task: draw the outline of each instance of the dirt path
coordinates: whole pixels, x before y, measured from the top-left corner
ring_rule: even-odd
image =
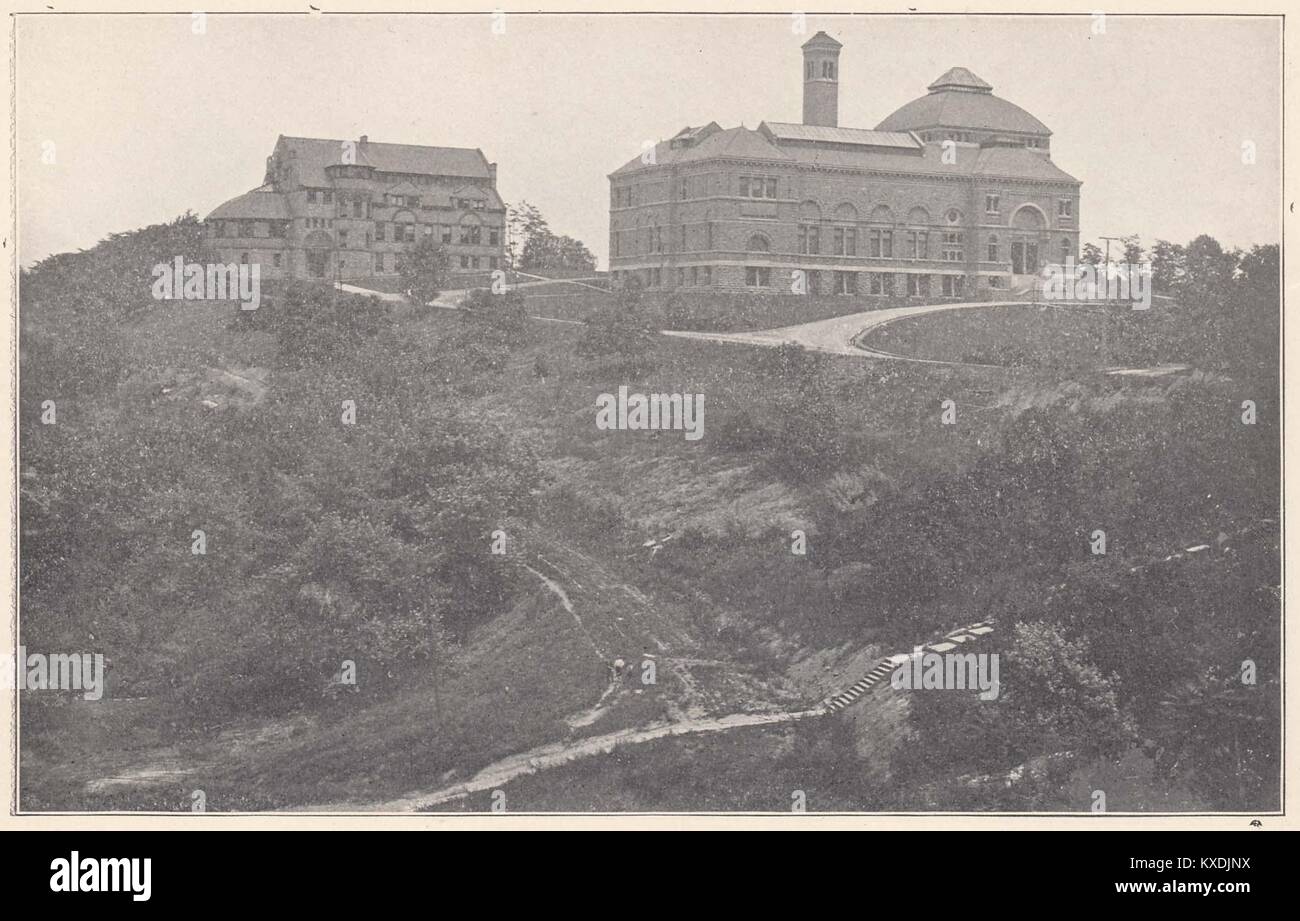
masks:
[[[349,803],[310,807],[308,811],[346,812],[411,812],[427,806],[448,802],[474,793],[495,789],[517,778],[585,758],[612,752],[615,747],[638,744],[672,736],[724,731],[745,727],[785,723],[825,715],[826,709],[820,707],[799,712],[739,713],[722,716],[651,724],[642,728],[626,729],[569,743],[561,742],[547,744],[503,759],[485,768],[468,781],[438,790],[414,794],[383,802],[360,805]]]

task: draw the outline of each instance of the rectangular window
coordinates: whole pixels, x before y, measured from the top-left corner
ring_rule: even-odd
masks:
[[[755,176],[740,176],[740,193],[741,197],[758,198],[769,198],[773,199],[777,197],[777,181],[775,177]]]
[[[1058,217],[1065,219],[1073,218],[1073,200],[1063,199],[1058,201]]]
[[[699,284],[699,266],[692,266],[690,270],[690,286],[696,286]]]
[[[963,250],[962,245],[963,233],[954,231],[943,232],[942,243],[942,252],[941,256],[944,261],[959,262],[963,260]]]
[[[376,224],[375,231],[376,242],[387,242],[387,225],[381,222]]]
[[[987,257],[989,262],[998,262],[999,248],[995,238],[989,241],[987,245]]]
[[[684,287],[686,283],[686,279],[685,268],[679,267],[677,270],[677,287]]]
[[[679,198],[684,200],[688,198],[688,182],[687,178],[681,178],[679,185]]]
[[[495,246],[499,245],[500,239],[499,231],[496,229],[491,229],[489,232],[489,244]]]
[[[845,232],[845,255],[852,256],[857,256],[857,247],[856,243],[857,237],[857,233],[856,228],[848,228]]]
[[[342,248],[347,246],[348,236],[348,230],[339,230],[338,235],[339,246]]]
[[[452,226],[443,226],[441,234],[441,239],[443,243],[448,244],[452,242]]]
[[[462,254],[459,258],[459,263],[461,268],[468,268],[469,263],[468,256]]]
[[[998,195],[986,195],[986,199],[985,203],[986,207],[986,214],[998,214],[1000,198]]]
[[[701,266],[701,283],[704,285],[711,285],[711,266]]]
[[[869,294],[876,296],[883,295],[884,291],[883,277],[881,273],[874,273],[869,273]]]
[[[750,287],[768,287],[770,282],[769,267],[746,267],[746,285]]]
[[[836,271],[834,279],[834,293],[838,295],[853,295],[857,293],[857,276],[855,272],[841,271]]]
[[[310,189],[307,192],[307,203],[315,203],[317,200],[317,194],[316,190]]]
[[[276,252],[273,256],[273,266],[279,269],[282,265],[282,254]]]
[[[944,275],[942,278],[942,292],[945,297],[956,297],[961,296],[963,288],[963,276]]]
[[[837,255],[845,255],[845,234],[843,228],[836,227],[833,231],[833,245],[832,254]]]

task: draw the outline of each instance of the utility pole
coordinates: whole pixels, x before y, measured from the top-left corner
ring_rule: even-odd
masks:
[[[1107,296],[1106,300],[1109,301],[1111,292],[1110,283],[1111,279],[1110,270],[1109,250],[1111,241],[1122,242],[1123,238],[1106,236],[1098,237],[1106,241],[1106,252],[1105,257],[1107,292]]]
[[[1102,367],[1109,366],[1108,333],[1111,314],[1110,308],[1111,286],[1111,280],[1109,250],[1111,241],[1121,242],[1122,238],[1101,235],[1100,239],[1106,240],[1105,268],[1106,274],[1106,290],[1107,296],[1103,304],[1102,355]]]

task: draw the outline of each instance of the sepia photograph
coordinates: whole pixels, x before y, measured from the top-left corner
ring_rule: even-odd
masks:
[[[12,724],[10,818],[100,816],[208,823],[220,816],[425,818],[631,816],[936,819],[1190,820],[1267,828],[1285,819],[1283,432],[1284,18],[1275,11],[1198,14],[619,10],[460,12],[316,9],[58,11],[36,3],[9,16],[11,113],[11,606],[4,670]]]

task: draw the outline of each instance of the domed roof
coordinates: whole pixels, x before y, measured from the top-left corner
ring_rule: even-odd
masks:
[[[1020,107],[992,94],[992,86],[965,68],[953,67],[928,87],[928,94],[905,104],[876,126],[878,131],[906,131],[941,127],[1014,132],[1024,134],[1050,135],[1050,131],[1043,123]]]
[[[222,219],[261,219],[284,220],[290,217],[282,195],[273,191],[269,185],[254,189],[224,203],[212,211],[205,220]]]

